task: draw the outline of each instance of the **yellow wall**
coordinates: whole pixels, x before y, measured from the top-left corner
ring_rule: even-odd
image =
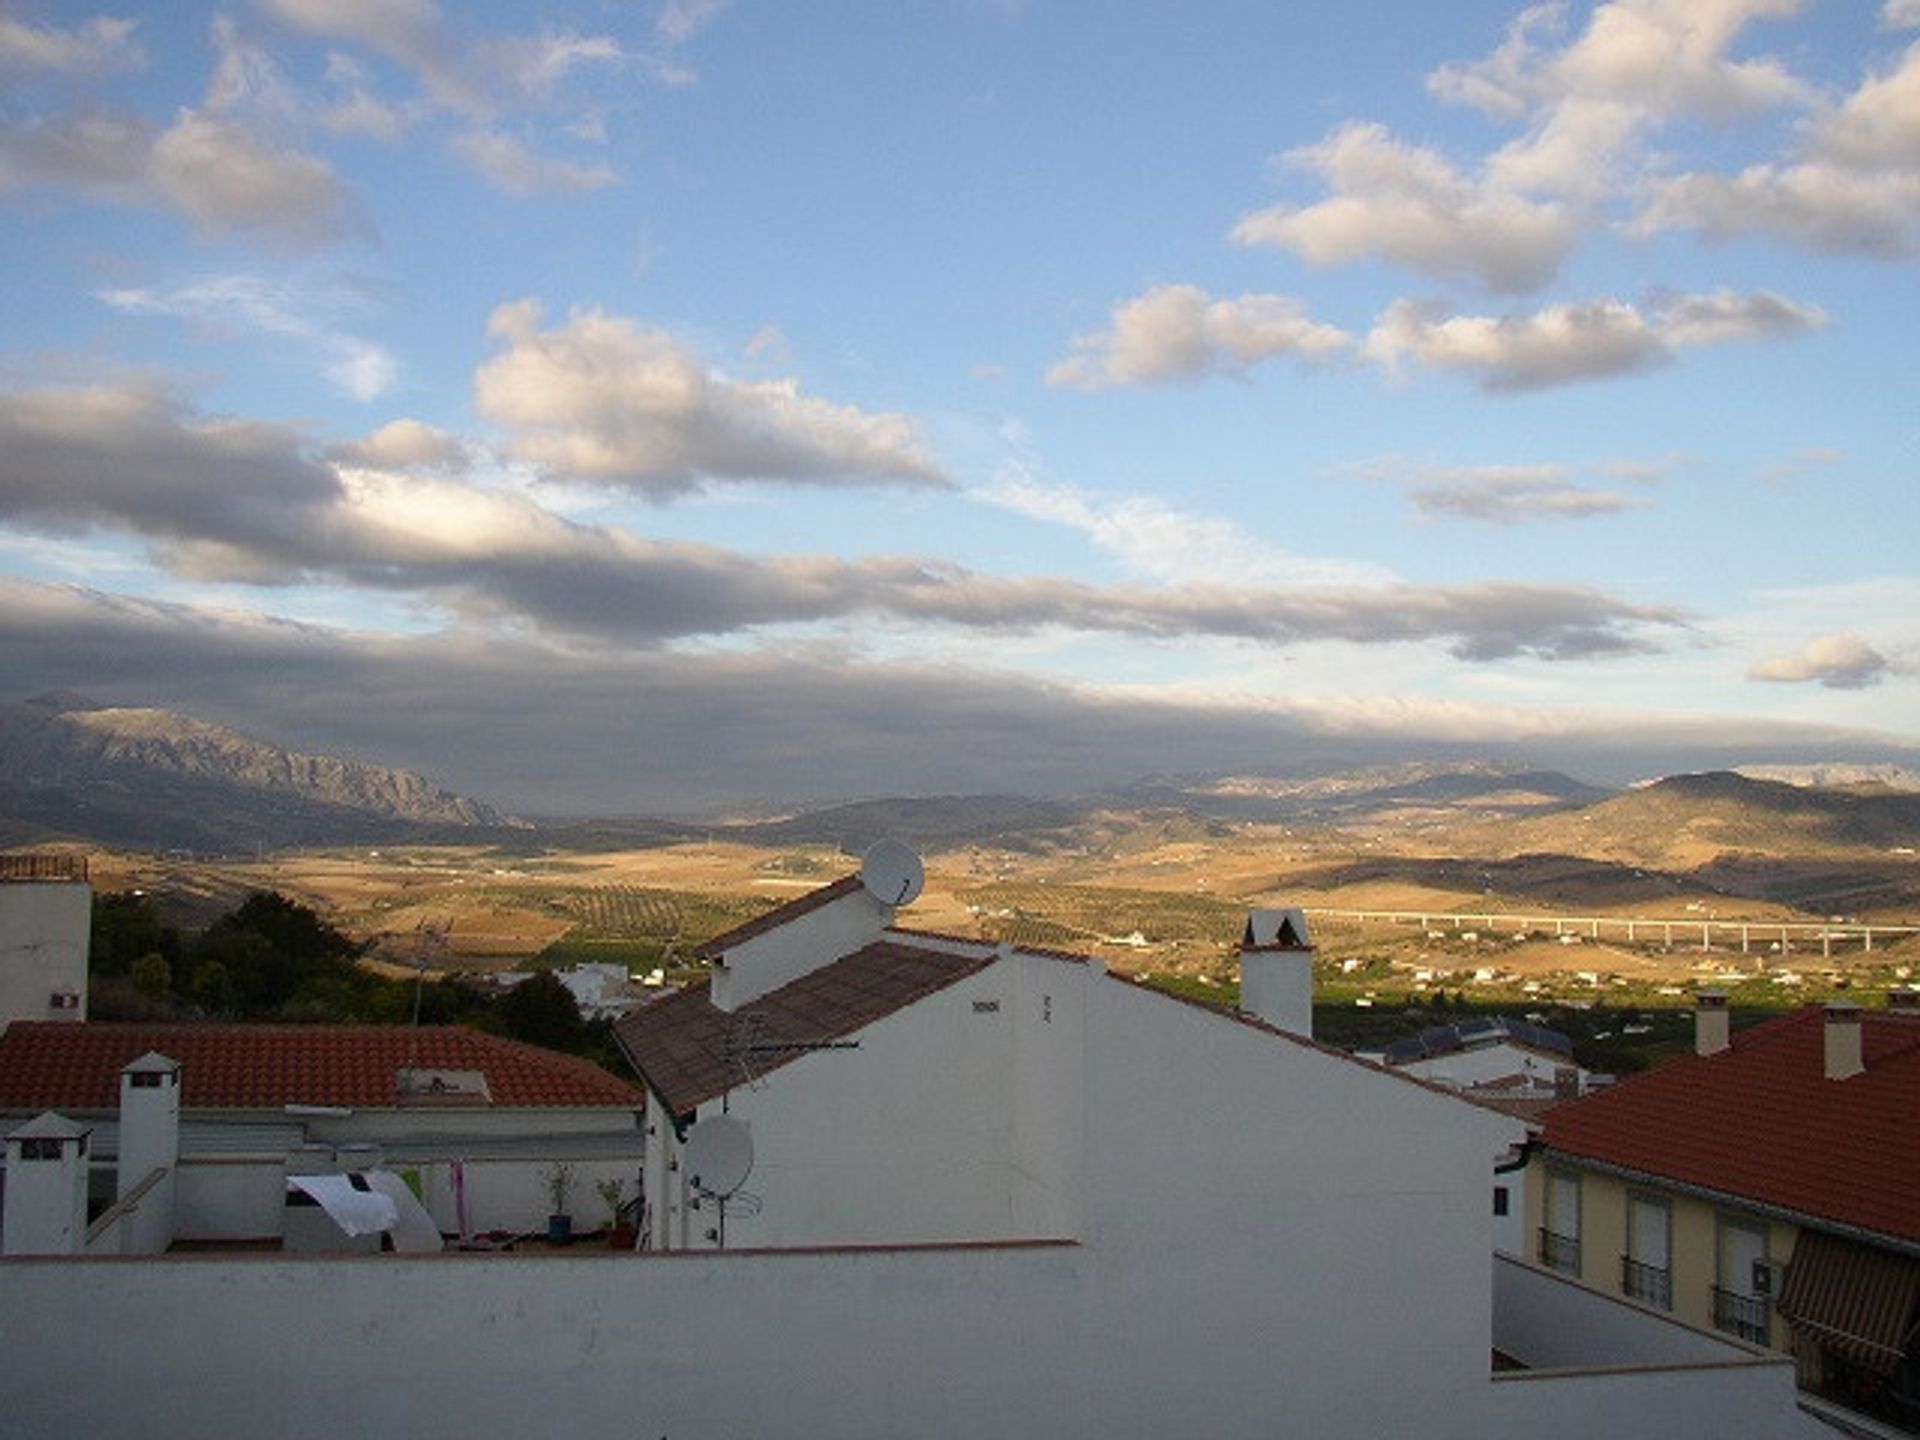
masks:
[[[1552,1171],[1578,1175],[1580,1187],[1580,1284],[1621,1297],[1621,1258],[1627,1254],[1629,1196],[1634,1193],[1664,1195],[1670,1206],[1673,1316],[1703,1329],[1713,1329],[1712,1291],[1718,1272],[1718,1223],[1721,1216],[1761,1226],[1767,1233],[1767,1257],[1780,1265],[1790,1259],[1798,1230],[1786,1222],[1766,1220],[1732,1205],[1722,1205],[1648,1184],[1630,1183],[1618,1177],[1535,1155],[1529,1162],[1526,1174],[1528,1260],[1539,1263],[1539,1233],[1545,1222],[1547,1175]],[[1775,1313],[1770,1315],[1770,1345],[1779,1350],[1787,1347],[1786,1328]]]

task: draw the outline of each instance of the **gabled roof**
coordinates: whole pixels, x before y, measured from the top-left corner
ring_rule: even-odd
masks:
[[[692,985],[626,1016],[614,1025],[614,1034],[631,1062],[671,1115],[682,1116],[746,1080],[745,1068],[758,1075],[796,1060],[810,1043],[840,1040],[989,966],[994,954],[958,955],[882,939],[808,973],[729,1013],[714,1007],[706,984]]]
[[[694,953],[697,958],[712,959],[739,945],[860,888],[863,882],[855,872],[776,907],[700,944]]]
[[[636,1109],[643,1100],[638,1088],[585,1060],[459,1027],[126,1024],[16,1021],[0,1033],[0,1110],[113,1110],[119,1103],[119,1074],[130,1062],[154,1052],[181,1063],[181,1105],[191,1108],[279,1109],[289,1104],[384,1108],[400,1105],[399,1075],[409,1069],[483,1072],[493,1106],[514,1108],[609,1107]]]
[[[1808,1008],[1734,1035],[1731,1048],[1710,1057],[1686,1055],[1591,1095],[1555,1106],[1544,1118],[1544,1142],[1552,1151],[1670,1180],[1835,1224],[1920,1243],[1920,1020],[1861,1011],[1864,1071],[1844,1081],[1824,1078],[1824,1011]]]
[[[1521,1048],[1538,1052],[1552,1059],[1571,1063],[1573,1056],[1571,1040],[1560,1032],[1508,1017],[1474,1017],[1456,1024],[1430,1027],[1388,1045],[1384,1053],[1386,1064],[1396,1065],[1499,1043],[1503,1040]]]

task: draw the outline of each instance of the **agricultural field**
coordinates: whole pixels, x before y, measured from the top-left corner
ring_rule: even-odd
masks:
[[[1920,966],[1920,937],[1878,945],[1870,955],[1844,943],[1827,955],[1802,941],[1782,947],[1764,928],[1811,917],[1774,900],[1728,896],[1620,865],[1560,856],[1475,861],[1412,853],[1377,837],[1269,826],[1150,825],[1131,835],[1117,824],[1030,851],[972,845],[927,854],[927,887],[902,920],[921,930],[1093,954],[1117,970],[1223,997],[1234,980],[1234,951],[1250,905],[1445,914],[1509,911],[1537,917],[1527,928],[1496,931],[1436,920],[1427,926],[1316,915],[1321,1000],[1354,1010],[1428,1004],[1679,1007],[1699,984],[1731,987],[1737,1003],[1781,1008],[1847,988],[1870,996],[1910,978]],[[254,889],[279,890],[369,945],[374,964],[451,973],[612,961],[636,971],[690,975],[692,951],[706,939],[857,867],[858,859],[822,844],[749,845],[721,840],[614,851],[499,851],[480,846],[322,851],[217,865],[100,855],[93,863],[97,889],[145,888],[176,909],[185,925],[220,912]],[[1665,915],[1676,925],[1635,936],[1558,933],[1552,915]],[[1742,950],[1731,927],[1745,921],[1756,937]],[[1720,926],[1703,950],[1700,925]]]

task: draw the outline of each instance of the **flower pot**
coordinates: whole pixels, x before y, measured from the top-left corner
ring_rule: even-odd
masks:
[[[637,1240],[637,1229],[633,1224],[623,1221],[610,1226],[608,1232],[608,1247],[615,1250],[631,1250],[635,1248]]]
[[[549,1243],[556,1245],[567,1245],[571,1243],[572,1235],[572,1219],[570,1214],[556,1213],[549,1216],[547,1236]]]

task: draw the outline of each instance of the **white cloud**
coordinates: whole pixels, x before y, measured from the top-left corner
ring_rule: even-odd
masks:
[[[1190,514],[1153,497],[1135,496],[1104,500],[1072,487],[1039,482],[1015,467],[999,484],[969,493],[979,500],[1044,522],[1066,526],[1084,534],[1100,549],[1118,559],[1131,574],[1163,583],[1207,584],[1238,583],[1262,589],[1393,584],[1396,577],[1385,568],[1367,563],[1298,555],[1253,534],[1229,518]]]
[[[1273,294],[1247,294],[1231,299],[1214,299],[1198,286],[1179,284],[1158,286],[1115,307],[1109,330],[1074,338],[1072,354],[1049,369],[1048,383],[1082,389],[1185,380],[1215,373],[1237,373],[1275,355],[1290,354],[1309,360],[1324,360],[1350,349],[1352,339],[1339,329],[1312,321],[1297,300]]]
[[[419,420],[403,418],[383,425],[363,440],[334,447],[329,456],[344,464],[375,469],[407,471],[455,471],[466,467],[472,460],[471,450],[454,435]]]
[[[1878,683],[1890,669],[1888,659],[1858,635],[1847,633],[1834,633],[1813,638],[1797,652],[1763,659],[1755,663],[1748,672],[1749,678],[1762,681],[1793,683],[1815,682],[1833,689],[1859,689]]]
[[[518,140],[494,130],[474,131],[456,138],[454,148],[479,173],[501,192],[520,197],[544,194],[584,192],[603,188],[616,182],[619,175],[606,164],[587,165],[535,155]]]
[[[1885,0],[1882,11],[1882,23],[1889,28],[1907,28],[1920,27],[1920,0]]]
[[[1843,103],[1818,115],[1799,154],[1785,163],[1769,161],[1750,165],[1733,174],[1691,172],[1669,177],[1655,185],[1633,225],[1636,234],[1690,228],[1715,239],[1766,232],[1807,248],[1900,257],[1920,253],[1920,45],[1913,45],[1886,73],[1869,76]]]
[[[542,329],[542,309],[532,300],[498,306],[488,327],[507,347],[475,372],[476,406],[487,419],[509,430],[511,453],[560,477],[600,481],[656,496],[694,488],[706,481],[751,478],[837,484],[870,481],[943,486],[949,483],[925,449],[918,424],[904,415],[866,411],[806,395],[794,379],[740,382],[719,375],[673,335],[595,310],[575,312],[565,323]]]
[[[0,70],[88,71],[133,66],[142,61],[141,50],[134,39],[135,21],[99,15],[71,28],[37,25],[0,12]]]
[[[1566,466],[1550,464],[1407,467],[1394,477],[1407,488],[1409,499],[1416,511],[1426,516],[1467,519],[1506,525],[1552,520],[1593,518],[1644,506],[1644,498],[1616,490],[1597,489],[1577,483]]]
[[[345,188],[325,161],[276,143],[251,128],[187,110],[153,142],[151,180],[158,193],[190,217],[211,228],[248,230],[303,247],[335,241],[351,228],[352,209]]]
[[[166,316],[213,328],[247,328],[293,340],[319,353],[327,379],[356,399],[374,400],[391,388],[397,377],[397,363],[379,344],[341,331],[323,315],[333,304],[328,299],[303,292],[299,286],[279,284],[254,275],[236,274],[209,278],[167,290],[124,288],[100,292],[99,299],[123,312]]]
[[[1429,368],[1467,373],[1488,391],[1515,391],[1569,384],[1637,371],[1667,362],[1679,347],[1792,334],[1825,324],[1822,311],[1763,291],[1745,295],[1723,291],[1708,295],[1677,295],[1650,312],[1614,299],[1550,306],[1528,314],[1501,316],[1447,314],[1436,306],[1401,300],[1388,308],[1367,338],[1368,354],[1391,370],[1410,362]]]
[[[1332,265],[1373,257],[1439,276],[1469,278],[1499,292],[1528,292],[1550,280],[1578,237],[1578,219],[1561,204],[1534,200],[1514,190],[1464,176],[1435,151],[1395,141],[1383,126],[1353,122],[1319,144],[1287,153],[1286,163],[1319,173],[1334,193],[1331,198],[1303,207],[1281,204],[1246,215],[1231,229],[1235,243],[1286,249],[1315,264]]]

